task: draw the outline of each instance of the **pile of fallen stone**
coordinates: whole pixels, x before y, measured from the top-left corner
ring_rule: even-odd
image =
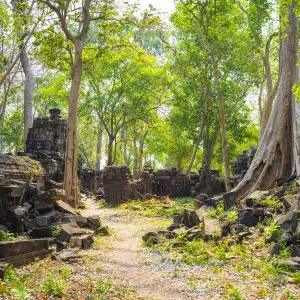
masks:
[[[12,241],[4,242],[0,242],[0,262],[22,263],[35,257],[41,257],[49,252],[49,245],[53,249],[58,251],[65,248],[80,248],[85,249],[91,247],[94,241],[93,235],[98,234],[109,235],[108,228],[103,226],[99,216],[93,216],[85,217],[76,212],[70,205],[63,201],[66,199],[64,190],[58,189],[52,189],[37,195],[23,202],[22,206],[8,208],[5,226],[1,225],[1,230],[6,231],[8,230],[23,235]]]
[[[291,265],[296,268],[300,269],[300,221],[299,217],[300,209],[300,196],[299,198],[300,187],[293,187],[300,182],[295,181],[289,186],[284,186],[273,189],[269,191],[257,191],[236,204],[234,193],[228,193],[223,195],[224,204],[220,198],[210,198],[202,193],[194,202],[196,210],[185,210],[182,214],[174,216],[173,223],[166,231],[150,232],[143,236],[144,241],[151,244],[157,244],[167,239],[174,239],[183,234],[185,238],[177,239],[181,242],[173,242],[173,248],[185,246],[186,242],[194,239],[215,240],[225,239],[229,244],[245,242],[250,243],[256,240],[260,237],[264,236],[266,243],[270,243],[268,253],[273,255],[280,251],[283,247],[290,247],[292,258],[283,262]],[[214,208],[218,207],[219,205],[223,205],[229,210],[225,210],[222,215],[216,216]],[[268,236],[265,231],[267,230],[271,222],[277,231]]]

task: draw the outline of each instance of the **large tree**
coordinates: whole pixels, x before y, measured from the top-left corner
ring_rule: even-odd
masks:
[[[280,43],[280,79],[278,91],[270,117],[256,154],[248,171],[244,178],[234,190],[237,194],[239,199],[258,189],[262,190],[266,190],[274,187],[278,179],[287,177],[293,174],[299,175],[300,168],[299,159],[300,155],[299,148],[299,136],[296,115],[296,101],[292,89],[298,78],[297,62],[298,42],[298,19],[295,12],[296,4],[295,0],[282,1],[281,6],[281,27],[282,29]]]
[[[75,1],[59,2],[48,0],[39,0],[39,2],[47,6],[51,11],[55,13],[59,21],[60,26],[69,44],[68,50],[69,50],[71,69],[71,82],[70,97],[68,119],[67,144],[64,180],[64,187],[66,194],[71,200],[71,204],[75,206],[78,202],[78,194],[77,161],[77,116],[79,93],[82,75],[83,65],[82,57],[89,31],[91,22],[95,21],[106,20],[110,12],[113,11],[113,1],[102,1],[102,3],[95,3],[91,0],[86,0],[82,3]]]

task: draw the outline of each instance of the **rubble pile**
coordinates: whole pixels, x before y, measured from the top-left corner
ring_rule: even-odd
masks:
[[[214,240],[220,240],[222,239],[230,244],[237,243],[241,243],[250,244],[262,237],[265,242],[270,244],[268,251],[269,255],[274,255],[285,247],[289,247],[291,252],[291,258],[278,263],[280,263],[291,266],[296,269],[300,269],[300,221],[299,217],[300,207],[300,181],[297,180],[288,186],[283,186],[267,191],[257,191],[244,199],[236,203],[234,193],[228,193],[220,198],[209,198],[206,194],[201,194],[201,201],[195,201],[195,210],[186,210],[181,214],[174,216],[172,225],[166,231],[150,232],[143,236],[144,241],[151,244],[157,244],[168,239],[175,239],[180,235],[185,236],[178,241],[173,241],[173,248],[180,247],[184,247],[188,241],[195,239]],[[220,202],[223,199],[225,207],[230,207],[228,211],[224,210],[219,216],[213,208],[224,204]]]
[[[233,176],[232,181],[233,179],[233,187],[235,186],[241,181],[248,170],[256,153],[257,149],[257,147],[252,147],[248,150],[244,150],[243,153],[237,156],[237,159],[231,167]]]
[[[190,181],[187,175],[180,172],[175,168],[170,169],[172,170],[159,170],[153,172],[152,183],[152,194],[159,196],[184,197],[189,196],[191,192],[191,188]]]
[[[0,223],[3,223],[7,217],[7,213],[9,208],[20,205],[23,199],[27,199],[35,195],[39,191],[44,188],[44,181],[45,173],[39,162],[26,157],[11,156],[3,154],[0,154]]]
[[[90,248],[94,241],[93,234],[109,234],[108,227],[103,227],[99,216],[93,216],[85,217],[79,214],[69,205],[65,202],[66,198],[64,190],[58,189],[52,189],[42,193],[37,193],[32,197],[23,201],[21,205],[11,207],[7,209],[6,218],[1,220],[1,230],[13,232],[23,236],[19,239],[8,242],[0,242],[0,262],[5,262],[16,263],[30,260],[34,257],[40,257],[49,253],[49,245],[54,246],[56,250],[60,250],[66,247],[71,248]],[[25,236],[29,237],[26,239],[22,238]],[[12,251],[5,250],[13,248]],[[15,247],[16,243],[19,248]]]

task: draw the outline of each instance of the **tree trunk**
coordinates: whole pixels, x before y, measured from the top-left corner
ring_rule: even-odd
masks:
[[[134,137],[133,149],[134,147],[133,151],[134,153],[133,164],[133,178],[136,179],[138,178],[137,170],[138,166],[138,159],[137,155],[138,157],[137,142],[135,138]]]
[[[96,154],[97,156],[97,160],[95,168],[96,171],[100,171],[101,169],[101,160],[102,152],[102,148],[103,130],[101,122],[98,126],[97,144]]]
[[[206,142],[204,143],[203,152],[202,166],[204,165],[208,165],[209,169],[210,169],[214,151],[214,149],[216,142],[219,130],[219,126],[216,126],[212,135],[210,137],[209,134],[209,127],[207,127]]]
[[[265,52],[262,56],[262,60],[264,68],[264,75],[266,79],[267,87],[267,98],[263,108],[262,110],[260,105],[261,114],[260,131],[260,140],[261,140],[270,117],[273,104],[275,98],[278,90],[279,80],[279,78],[277,81],[273,87],[273,85],[271,67],[269,56],[270,56],[270,51],[271,43],[273,38],[279,34],[277,33],[273,33],[269,38],[268,40],[265,48]]]
[[[203,132],[205,121],[205,111],[203,108],[202,114],[201,121],[197,137],[196,143],[195,143],[191,159],[188,167],[186,171],[186,175],[189,175],[194,163],[199,146],[202,139]]]
[[[108,137],[108,151],[107,166],[111,166],[113,162],[113,148],[114,140],[114,136],[110,135]]]
[[[65,163],[64,184],[64,188],[66,192],[67,197],[70,197],[72,206],[76,206],[78,203],[78,188],[77,165],[77,115],[79,92],[82,74],[82,58],[83,44],[81,41],[77,40],[75,44],[75,59],[72,66],[72,70],[71,75],[72,79],[71,84],[70,98],[68,120],[67,140],[66,155]]]
[[[25,77],[24,94],[24,111],[23,109],[24,115],[24,150],[25,150],[28,131],[33,125],[33,93],[35,85],[35,80],[34,73],[29,57],[28,53],[26,49],[26,45],[24,48],[24,40],[27,35],[24,31],[19,31],[19,37],[21,42],[19,46],[20,52],[20,60]],[[16,4],[19,0],[12,0],[12,9],[15,13],[19,10]]]
[[[25,75],[24,97],[24,146],[25,148],[28,131],[31,127],[32,129],[33,121],[33,93],[35,85],[35,81],[33,69],[25,46],[22,50],[23,44],[19,47],[21,48],[20,57],[21,64]]]
[[[226,191],[230,191],[231,187],[230,188],[229,174],[229,170],[228,149],[228,145],[226,131],[226,124],[225,115],[224,100],[219,75],[218,65],[217,64],[216,59],[213,53],[213,49],[211,49],[210,52],[215,82],[217,89],[218,96],[219,114],[219,121],[221,130],[222,146],[222,153],[224,169],[224,179],[225,183]]]
[[[260,140],[261,140],[268,122],[271,114],[273,104],[276,94],[278,90],[279,80],[275,85],[272,91],[268,96],[263,109],[262,112],[260,126]]]
[[[295,109],[295,96],[291,90],[297,79],[297,70],[298,32],[298,20],[294,12],[295,1],[293,0],[288,9],[288,22],[286,30],[280,41],[280,79],[278,91],[271,114],[270,118],[255,156],[249,169],[244,178],[234,190],[237,194],[237,198],[241,199],[257,189],[266,190],[273,188],[279,178],[290,176],[293,172],[298,171],[299,159],[298,153],[299,147],[296,130],[295,119],[296,114]]]

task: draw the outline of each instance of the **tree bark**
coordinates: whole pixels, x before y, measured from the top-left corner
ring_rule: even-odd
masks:
[[[76,40],[75,45],[75,58],[72,67],[71,77],[72,77],[71,85],[70,98],[68,119],[67,142],[65,164],[64,184],[64,188],[66,192],[67,197],[71,197],[71,205],[76,206],[78,203],[78,188],[77,165],[77,114],[78,106],[79,90],[81,81],[82,73],[82,60],[83,42],[79,40]]]
[[[199,146],[202,139],[204,126],[205,122],[205,109],[203,109],[201,119],[199,130],[198,132],[197,139],[195,143],[191,159],[188,167],[186,171],[186,175],[189,175],[194,163]]]
[[[228,144],[226,132],[226,124],[225,111],[223,94],[220,81],[219,75],[219,71],[215,56],[214,57],[213,49],[210,49],[210,52],[213,69],[214,77],[218,95],[219,115],[219,121],[221,130],[222,146],[222,153],[224,169],[224,179],[225,183],[226,191],[230,191],[231,187],[230,185],[229,170],[228,149]]]
[[[22,44],[21,46],[20,59],[21,63],[25,76],[24,97],[24,148],[25,150],[26,141],[29,129],[32,128],[33,124],[33,93],[35,85],[35,80],[34,73],[26,48],[22,48]]]
[[[34,73],[28,53],[26,49],[26,44],[24,44],[24,39],[28,34],[21,30],[19,33],[19,35],[21,42],[19,46],[20,52],[19,56],[22,68],[25,76],[24,95],[24,108],[23,110],[24,114],[24,118],[23,122],[24,126],[24,151],[26,146],[26,141],[29,129],[33,127],[33,93],[35,85],[35,80]],[[15,13],[18,9],[16,3],[20,0],[12,0],[12,9]]]
[[[101,161],[102,151],[102,147],[103,131],[102,124],[99,124],[98,127],[97,145],[96,153],[97,157],[97,159],[95,169],[96,171],[100,171],[101,169]]]
[[[211,166],[212,159],[213,157],[214,149],[219,131],[220,130],[219,126],[216,126],[211,136],[209,136],[209,126],[207,126],[206,141],[205,143],[204,141],[202,165],[208,165],[209,169]]]
[[[239,184],[233,191],[237,193],[237,198],[240,199],[258,189],[263,190],[267,190],[273,188],[279,178],[290,176],[295,172],[299,172],[299,147],[296,130],[297,128],[296,124],[295,97],[292,91],[292,88],[296,81],[298,76],[297,67],[298,35],[298,20],[294,12],[295,2],[294,0],[288,8],[288,22],[287,27],[284,33],[281,37],[280,46],[280,79],[278,91],[270,117],[270,118],[255,156],[249,169],[243,180]]]
[[[262,60],[264,68],[264,74],[266,79],[267,85],[267,97],[266,101],[262,110],[261,109],[261,104],[260,107],[261,112],[260,131],[260,140],[261,140],[268,122],[270,117],[273,104],[275,98],[278,90],[279,82],[279,78],[277,81],[273,87],[273,85],[271,67],[269,58],[270,54],[270,49],[271,43],[273,38],[279,34],[277,33],[273,33],[269,38],[267,42],[264,55],[262,55]]]
[[[107,166],[111,166],[113,162],[113,148],[114,140],[115,140],[114,136],[110,135],[108,137],[108,151]]]

